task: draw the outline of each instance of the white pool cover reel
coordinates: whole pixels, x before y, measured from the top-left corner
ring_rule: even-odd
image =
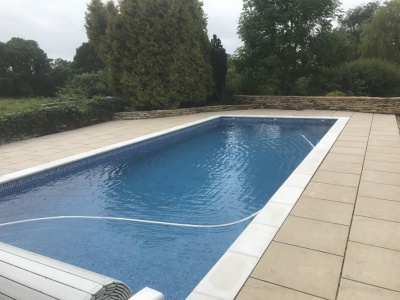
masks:
[[[0,242],[0,299],[2,294],[7,299],[60,299],[89,300],[105,300],[109,299],[128,300],[164,300],[164,296],[160,293],[149,288],[145,288],[137,293],[132,297],[132,293],[127,285],[120,281],[83,269],[40,255]]]
[[[159,292],[154,290],[147,287],[137,293],[132,297],[128,300],[165,300],[165,299],[162,293]]]

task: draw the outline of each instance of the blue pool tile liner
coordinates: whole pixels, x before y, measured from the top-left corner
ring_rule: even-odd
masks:
[[[310,125],[324,122],[328,125],[333,125],[338,119],[312,118],[286,118],[264,117],[247,117],[225,116],[220,117],[183,128],[143,140],[112,150],[59,166],[36,173],[13,181],[0,184],[0,199],[7,195],[21,192],[44,183],[67,175],[74,172],[78,172],[85,169],[105,162],[116,157],[121,157],[128,153],[133,155],[156,149],[160,146],[164,146],[176,143],[186,138],[191,137],[210,129],[223,125],[252,125],[257,124],[274,125],[278,125],[283,123],[295,126]]]

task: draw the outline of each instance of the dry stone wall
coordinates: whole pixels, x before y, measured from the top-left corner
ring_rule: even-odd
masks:
[[[169,110],[162,110],[144,111],[122,112],[116,113],[114,116],[114,120],[132,120],[141,119],[158,118],[175,116],[192,114],[206,112],[212,112],[229,111],[238,110],[257,109],[261,108],[260,104],[244,104],[240,105],[231,105],[209,106],[202,107],[181,109]]]
[[[305,110],[313,109],[316,110],[328,110],[349,111],[371,113],[393,114],[400,115],[400,97],[396,98],[349,97],[319,97],[287,96],[256,96],[239,95],[234,96],[236,103],[242,103],[238,105],[211,106],[171,110],[140,111],[116,113],[113,119],[120,120],[128,120],[166,117],[184,115],[205,112],[231,111],[235,110],[260,109]]]
[[[400,97],[394,98],[383,98],[361,97],[313,97],[291,96],[245,96],[235,96],[237,101],[246,102],[250,102],[255,104],[259,104],[262,108],[273,109],[302,110],[310,109],[321,110],[329,110],[348,111],[372,113],[395,114],[400,114]]]

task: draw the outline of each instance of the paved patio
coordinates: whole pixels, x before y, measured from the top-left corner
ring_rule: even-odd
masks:
[[[360,299],[366,300],[379,299],[400,300],[400,138],[395,116],[388,115],[327,111],[309,111],[249,110],[219,113],[223,114],[315,116],[327,116],[350,117],[350,120],[290,214],[240,292],[236,299],[241,300],[252,299],[301,299],[337,299],[341,300]],[[126,121],[115,121],[75,130],[0,146],[0,176],[73,155],[208,117],[216,113],[203,113],[192,115],[157,119]],[[204,295],[203,299],[214,299]]]

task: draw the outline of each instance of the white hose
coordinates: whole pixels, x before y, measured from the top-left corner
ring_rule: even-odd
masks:
[[[223,224],[211,225],[202,225],[190,224],[174,223],[158,221],[137,219],[127,218],[107,217],[95,216],[62,216],[48,217],[29,219],[11,222],[0,224],[0,227],[19,224],[31,222],[50,220],[63,219],[89,219],[104,220],[123,221],[139,223],[159,225],[179,227],[202,228],[214,228],[227,227],[239,224],[244,222],[256,216],[260,211],[259,211],[247,217],[238,221]]]
[[[312,148],[315,148],[315,145],[312,144],[309,139],[307,139],[304,135],[300,134],[300,136],[301,136],[310,144]]]

